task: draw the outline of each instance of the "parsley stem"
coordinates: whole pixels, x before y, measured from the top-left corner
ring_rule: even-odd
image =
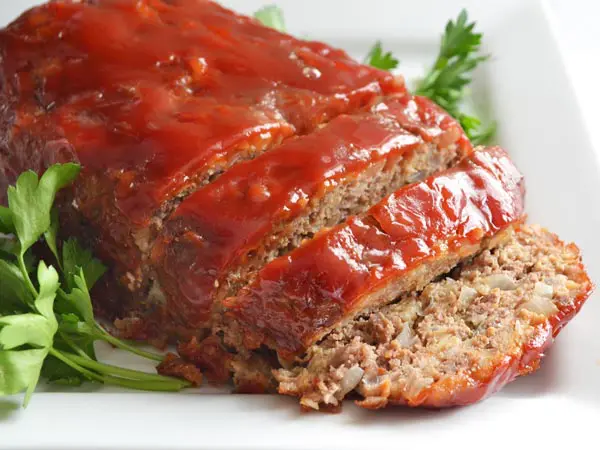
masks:
[[[59,328],[58,332],[61,337],[65,342],[67,344],[80,356],[89,359],[91,359],[89,355],[74,342],[73,341],[68,335],[61,330]]]
[[[131,389],[147,391],[168,392],[177,392],[189,385],[181,383],[177,383],[161,381],[155,381],[151,380],[145,381],[133,380],[106,375],[102,377],[105,383]]]
[[[152,352],[145,351],[139,348],[132,345],[128,344],[124,341],[116,338],[111,335],[100,326],[96,324],[96,333],[94,333],[95,336],[109,343],[118,348],[140,356],[148,359],[160,362],[163,360],[163,356]]]
[[[64,363],[75,370],[76,370],[84,375],[88,378],[99,382],[103,382],[103,378],[100,376],[86,369],[78,364],[74,362],[69,358],[65,356],[62,352],[57,350],[53,346],[49,350],[49,354],[50,354]]]
[[[186,382],[178,379],[156,374],[152,374],[140,371],[123,368],[99,362],[71,354],[67,356],[78,364],[101,373],[109,374],[133,380],[148,381],[156,381],[166,383],[171,383],[174,385],[178,385],[182,388],[190,385]]]
[[[38,296],[38,293],[29,276],[25,263],[24,258],[22,253],[20,253],[17,258],[18,260],[19,267],[21,271],[29,290],[30,290],[34,297],[34,298]]]
[[[52,347],[49,349],[49,353],[66,364],[70,367],[78,371],[90,379],[106,384],[139,390],[169,392],[178,391],[187,386],[185,382],[178,380],[172,381],[165,376],[166,380],[135,380],[117,377],[109,375],[100,375],[88,369],[74,361],[76,359],[81,362],[85,361],[86,365],[94,361],[89,361],[72,354],[65,354]],[[106,365],[100,363],[96,363],[104,369]],[[145,375],[152,376],[152,374],[147,374],[141,373]]]
[[[65,333],[74,334],[84,333],[90,335],[96,340],[102,340],[109,343],[115,347],[120,349],[154,361],[161,362],[165,358],[161,355],[156,353],[145,351],[124,341],[114,337],[101,327],[98,323],[86,324],[81,323],[77,324],[67,323],[61,323],[60,327]]]

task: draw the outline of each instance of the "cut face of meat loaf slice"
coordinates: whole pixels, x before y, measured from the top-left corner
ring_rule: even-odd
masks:
[[[404,187],[370,209],[365,215],[351,218],[345,223],[320,234],[286,256],[276,259],[261,270],[255,280],[235,297],[226,300],[227,315],[237,322],[229,331],[225,325],[226,341],[238,348],[255,349],[265,345],[277,351],[280,359],[287,360],[299,355],[333,328],[367,309],[390,303],[401,294],[422,288],[438,276],[449,271],[460,261],[498,243],[504,230],[522,220],[524,188],[522,176],[504,151],[498,147],[474,152],[456,167],[421,182]]]
[[[236,14],[212,2],[199,0],[159,1],[114,0],[110,1],[59,1],[33,8],[0,32],[0,81],[2,108],[0,127],[3,137],[0,153],[0,204],[7,186],[26,168],[41,171],[54,162],[77,159],[84,167],[75,187],[75,199],[66,201],[65,217],[73,214],[73,206],[96,235],[99,252],[109,264],[117,263],[134,278],[139,278],[140,263],[151,247],[152,233],[183,197],[239,161],[251,158],[275,146],[288,137],[306,133],[341,113],[358,110],[384,94],[406,92],[403,84],[388,73],[358,64],[342,51],[314,42],[305,42],[260,25],[256,20]]]
[[[495,250],[487,250],[455,271],[452,277],[428,285],[422,293],[412,293],[401,298],[397,303],[373,312],[334,331],[321,342],[309,349],[306,366],[276,372],[280,393],[298,396],[305,407],[318,409],[320,405],[338,405],[347,394],[354,391],[364,398],[357,403],[365,408],[380,408],[390,404],[437,407],[471,404],[497,391],[518,376],[533,372],[538,368],[543,355],[558,333],[581,308],[593,287],[582,265],[579,252],[575,244],[565,245],[554,235],[536,226],[520,226],[510,240]]]
[[[253,160],[237,165],[211,184],[189,197],[178,207],[154,249],[153,262],[157,272],[159,285],[167,299],[165,310],[171,321],[194,332],[210,326],[215,303],[225,296],[234,294],[264,263],[293,247],[322,228],[335,225],[349,215],[363,211],[388,193],[409,182],[445,168],[472,150],[457,122],[431,102],[423,98],[404,96],[387,98],[368,112],[351,116],[340,116],[312,134],[288,141],[278,148]]]

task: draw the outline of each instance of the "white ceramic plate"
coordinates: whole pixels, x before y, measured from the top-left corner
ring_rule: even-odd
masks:
[[[295,400],[281,397],[228,395],[206,389],[170,395],[127,392],[107,388],[72,391],[45,391],[35,394],[27,410],[19,410],[18,398],[0,403],[0,448],[61,448],[177,449],[192,448],[231,449],[411,448],[468,448],[472,446],[528,448],[555,448],[587,441],[582,448],[598,448],[597,429],[600,423],[600,299],[594,296],[561,335],[536,374],[516,381],[495,396],[474,406],[442,411],[424,411],[399,408],[376,412],[363,411],[348,403],[341,414],[301,414]],[[419,1],[347,0],[277,0],[284,9],[291,33],[330,42],[361,58],[378,38],[403,61],[399,70],[409,77],[417,76],[435,56],[443,24],[465,5],[485,33],[485,47],[494,59],[478,73],[473,95],[499,123],[498,142],[507,148],[527,177],[529,221],[538,222],[581,246],[592,279],[600,281],[600,257],[597,233],[600,229],[600,175],[598,154],[594,153],[552,32],[551,22],[543,5],[535,2],[434,0]],[[0,22],[7,22],[35,0],[1,0]],[[240,11],[250,13],[265,3],[260,0],[229,0],[224,3]],[[111,360],[116,356],[105,348],[101,355]],[[135,360],[127,363],[139,367]]]

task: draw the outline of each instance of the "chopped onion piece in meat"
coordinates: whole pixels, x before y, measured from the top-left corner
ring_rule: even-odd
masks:
[[[364,372],[362,368],[357,365],[350,368],[345,374],[340,384],[341,395],[345,395],[354,389],[360,382],[363,376]]]
[[[553,288],[552,286],[545,283],[540,282],[536,282],[535,284],[534,293],[539,296],[548,298],[552,298],[554,291],[553,293]]]
[[[501,273],[497,274],[490,275],[485,278],[485,283],[492,289],[497,288],[504,291],[515,290],[517,286],[515,282],[511,277],[506,274]]]
[[[536,295],[534,295],[531,299],[524,303],[523,303],[521,307],[537,314],[541,314],[545,316],[549,316],[556,313],[558,309],[550,299]]]
[[[478,293],[475,289],[472,288],[467,286],[463,286],[461,289],[459,296],[459,302],[460,304],[465,306],[469,304],[473,299],[477,297]]]
[[[410,327],[406,323],[403,327],[401,332],[396,336],[395,340],[401,347],[406,348],[410,347],[414,344],[415,338]]]

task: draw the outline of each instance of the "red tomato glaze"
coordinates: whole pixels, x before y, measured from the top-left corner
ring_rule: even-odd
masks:
[[[214,182],[190,196],[178,207],[166,229],[165,238],[159,241],[154,249],[153,260],[159,272],[160,285],[168,294],[170,304],[167,309],[193,328],[207,325],[218,290],[231,270],[245,263],[249,255],[270,246],[269,236],[289,225],[294,218],[319,208],[317,201],[340,184],[349,183],[371,166],[381,161],[388,161],[393,164],[424,143],[439,138],[447,131],[459,148],[459,156],[471,150],[456,121],[427,99],[403,96],[389,99],[373,107],[373,111],[360,114],[340,116],[312,134],[288,141],[280,147],[253,160],[235,166]],[[439,152],[447,151],[440,145]]]
[[[333,327],[371,305],[365,303],[367,297],[398,279],[448,253],[460,252],[461,247],[476,243],[521,220],[524,210],[522,176],[502,149],[494,148],[475,152],[455,168],[401,189],[370,209],[364,216],[351,218],[345,223],[321,234],[289,254],[273,261],[262,269],[253,283],[241,291],[237,297],[226,301],[229,312],[244,328],[245,343],[252,349],[264,344],[273,348],[286,359],[301,352]],[[392,292],[391,301],[402,292]]]
[[[133,223],[144,225],[162,204],[190,187],[215,166],[226,166],[240,155],[245,158],[275,145],[288,136],[306,133],[317,125],[343,112],[361,107],[383,93],[405,93],[403,85],[390,74],[356,63],[344,52],[316,42],[305,42],[262,26],[254,19],[238,15],[208,0],[109,0],[84,2],[60,0],[30,10],[0,32],[3,77],[17,110],[14,120],[14,134],[28,132],[43,140],[66,139],[85,168],[84,173],[92,172],[118,179],[113,200],[120,212]]]

